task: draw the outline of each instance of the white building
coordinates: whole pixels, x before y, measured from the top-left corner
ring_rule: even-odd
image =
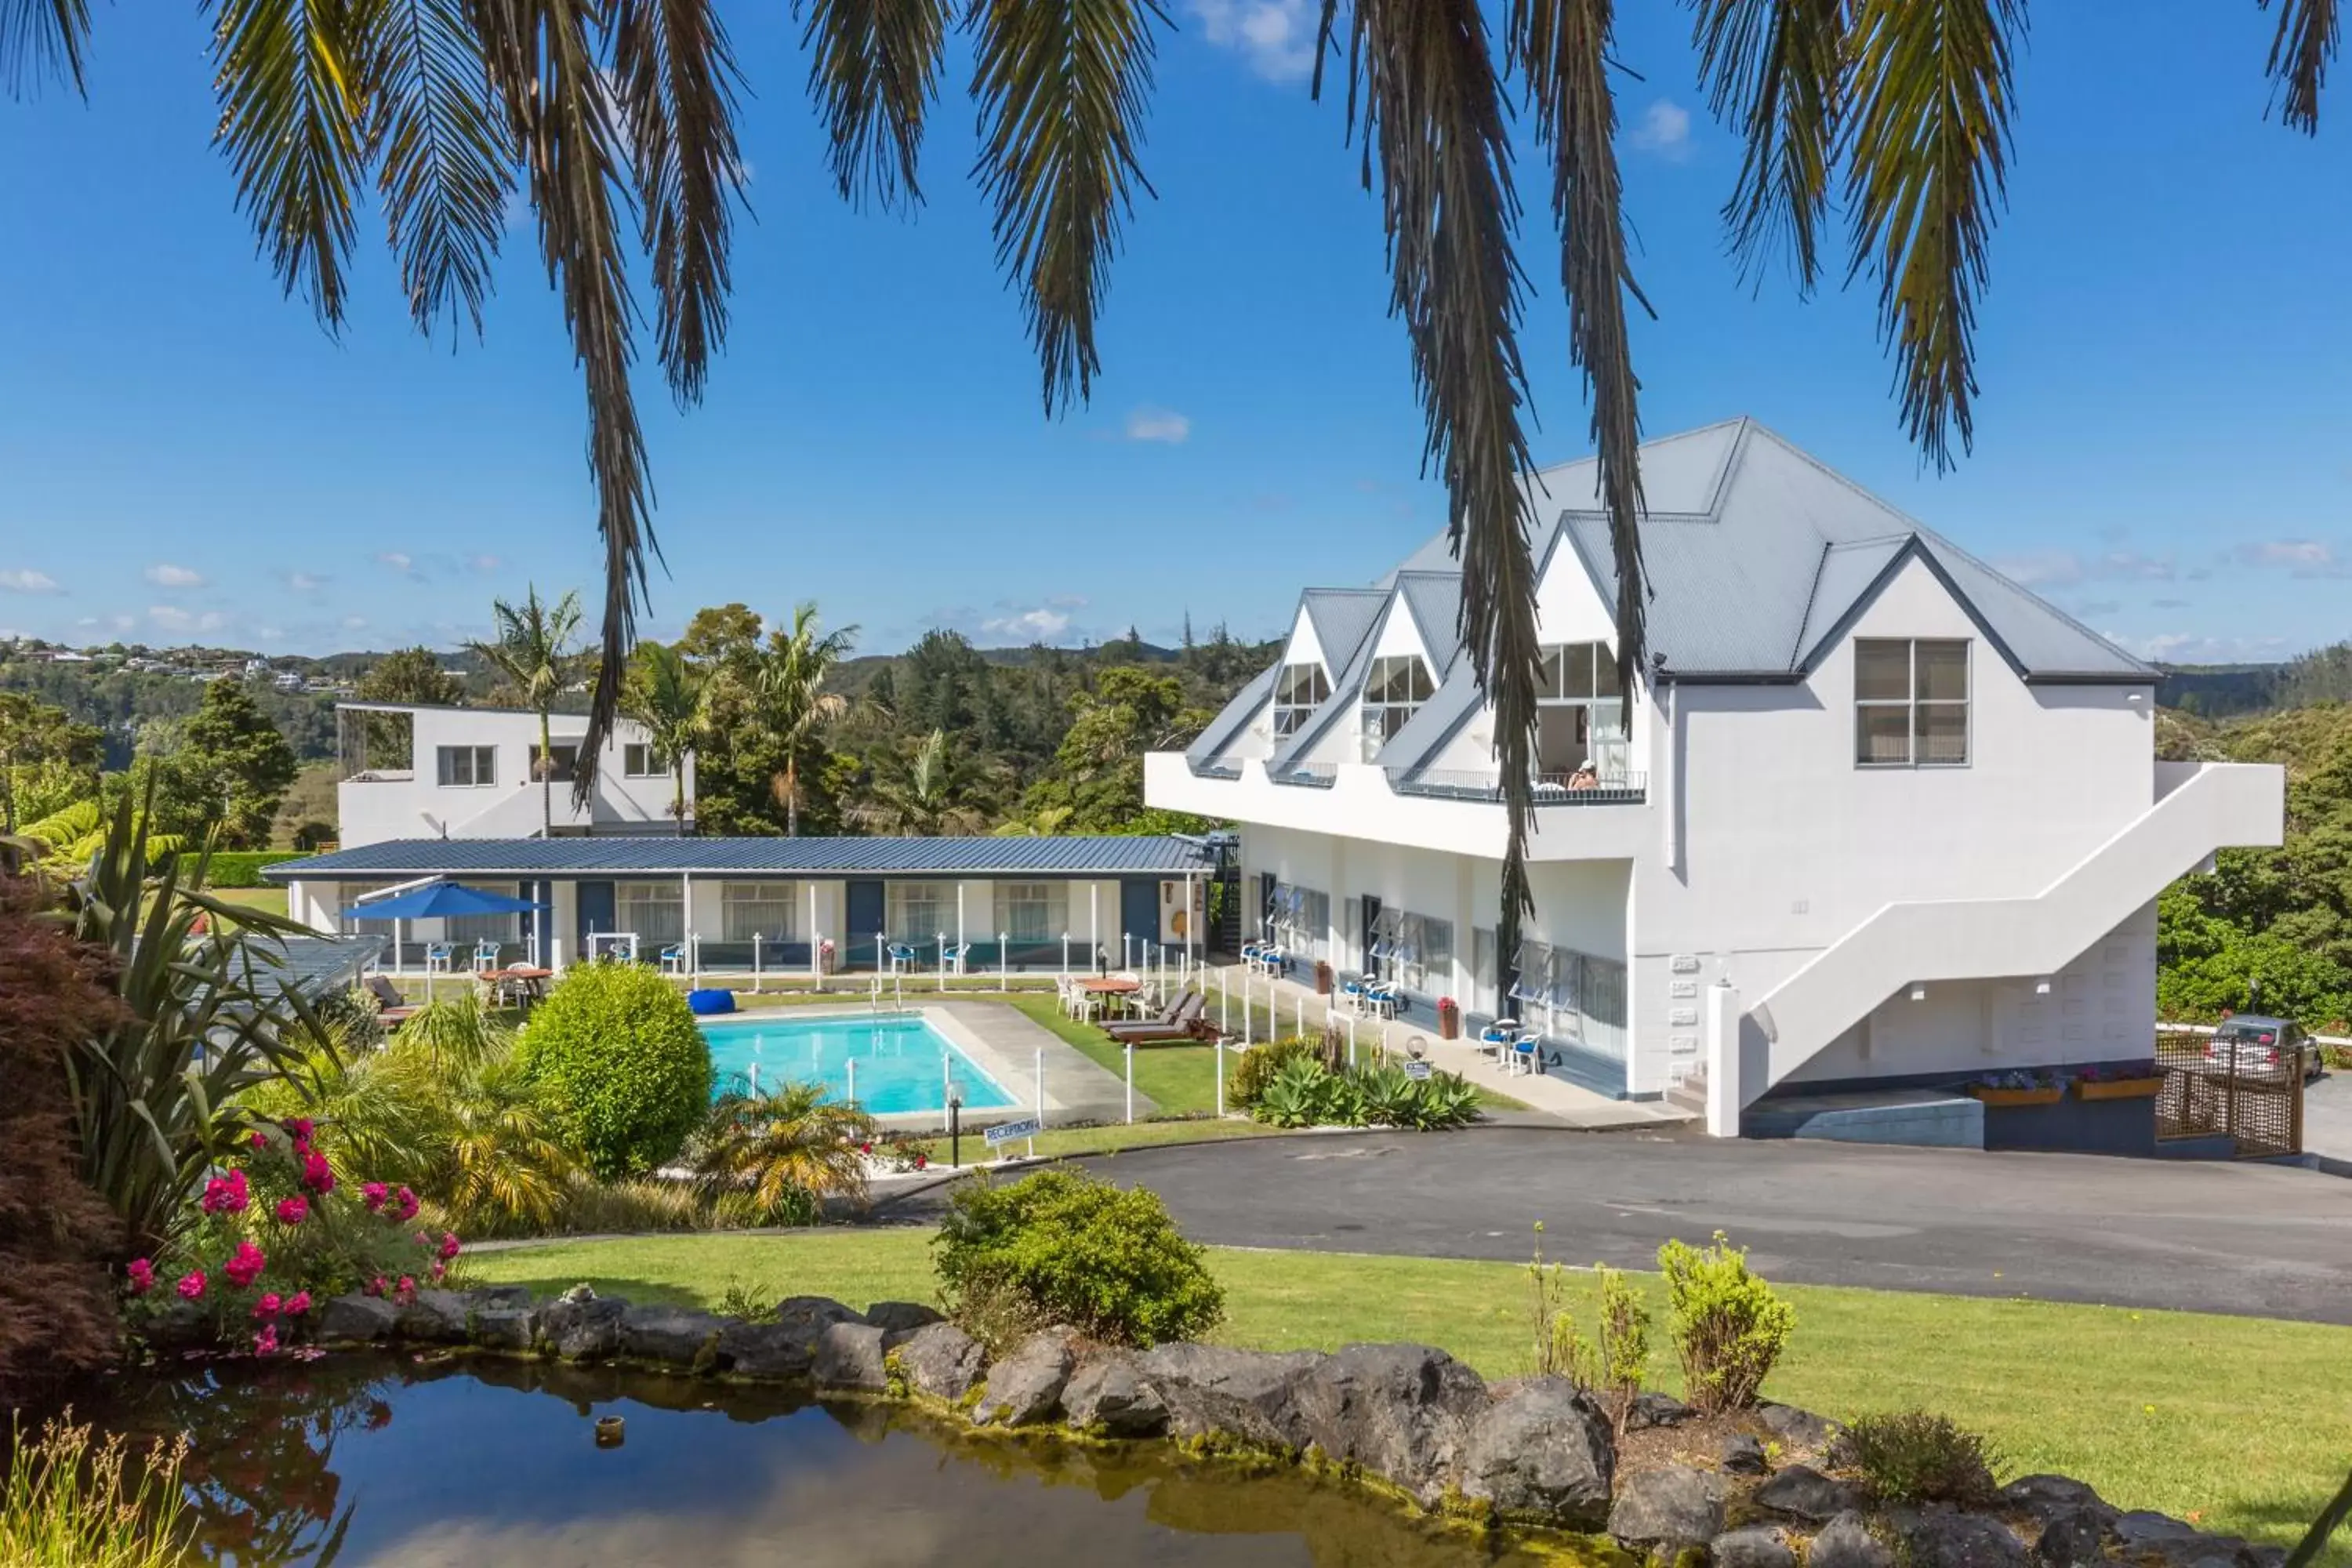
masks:
[[[530,710],[349,702],[337,705],[339,741],[339,837],[344,847],[416,838],[520,838],[545,835],[541,776],[535,766],[540,742],[540,718]],[[599,756],[592,800],[583,807],[573,801],[573,784],[587,725],[585,715],[555,714],[551,721],[552,832],[557,835],[675,833],[676,784],[669,767],[639,723],[620,720]],[[692,755],[685,759],[685,815],[690,830],[695,802]]]
[[[1591,459],[1544,472],[1534,540],[1545,684],[1530,860],[1534,904],[1516,955],[1494,950],[1506,828],[1488,709],[1456,636],[1460,573],[1441,536],[1370,588],[1307,591],[1279,662],[1239,695],[1188,752],[1148,759],[1149,804],[1240,822],[1245,910],[1299,957],[1389,975],[1426,1005],[1441,996],[1544,1030],[1549,1067],[1608,1093],[1645,1098],[1704,1077],[1717,1131],[1765,1093],[1916,1085],[2012,1068],[2145,1059],[2152,1053],[2157,893],[2222,846],[2280,842],[2284,776],[2277,768],[2158,763],[2152,756],[2155,671],[1749,420],[1652,441],[1643,448],[1653,667],[1637,673],[1628,733],[1620,733],[1613,642],[1614,571]],[[1601,787],[1568,787],[1588,758]]]

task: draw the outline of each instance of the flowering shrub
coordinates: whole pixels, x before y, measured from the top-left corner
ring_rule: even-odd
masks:
[[[301,1336],[317,1298],[357,1289],[405,1300],[420,1285],[439,1283],[462,1248],[456,1235],[413,1228],[420,1203],[410,1188],[373,1182],[349,1184],[313,1143],[314,1123],[294,1117],[268,1131],[252,1132],[239,1163],[207,1179],[198,1201],[199,1218],[182,1243],[161,1259],[138,1258],[124,1269],[133,1323],[186,1302],[201,1310],[222,1343],[247,1341],[258,1354],[271,1354]],[[166,1279],[173,1281],[169,1296],[157,1288]]]

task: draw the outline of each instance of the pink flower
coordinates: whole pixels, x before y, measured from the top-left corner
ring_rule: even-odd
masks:
[[[290,1226],[300,1225],[308,1217],[309,1205],[306,1200],[298,1194],[280,1200],[276,1206],[276,1216],[279,1223]]]
[[[249,1197],[246,1174],[242,1170],[234,1170],[226,1177],[213,1177],[206,1182],[200,1206],[205,1214],[243,1212],[248,1205]]]
[[[206,1276],[201,1268],[196,1268],[184,1275],[176,1284],[177,1292],[182,1299],[193,1301],[201,1298],[205,1293],[206,1287]]]
[[[262,1295],[256,1303],[252,1315],[257,1318],[274,1318],[280,1312],[283,1303],[280,1297],[274,1292]]]
[[[268,1145],[268,1137],[263,1131],[257,1130],[250,1133],[247,1143],[254,1152],[267,1152]]]
[[[461,1252],[461,1242],[453,1232],[445,1232],[437,1247],[437,1256],[444,1262],[454,1260]]]
[[[446,1275],[446,1265],[436,1259],[429,1267],[428,1277],[432,1283],[439,1284]]]
[[[404,1275],[399,1279],[395,1290],[395,1299],[404,1303],[413,1300],[416,1289],[415,1282],[412,1277]]]
[[[307,1118],[294,1118],[281,1123],[291,1138],[306,1142],[311,1139],[315,1129],[315,1121]]]
[[[392,1217],[395,1223],[405,1223],[414,1218],[418,1211],[419,1205],[416,1196],[409,1187],[403,1185],[396,1190],[394,1211]]]
[[[362,1192],[365,1206],[372,1212],[380,1211],[387,1201],[389,1193],[385,1184],[379,1182],[370,1182],[362,1185]]]
[[[363,1289],[363,1294],[373,1297],[381,1297],[386,1294],[388,1288],[386,1278],[379,1273]]]
[[[255,1336],[254,1344],[255,1352],[257,1355],[266,1356],[276,1353],[279,1348],[276,1326],[273,1322],[266,1326]]]
[[[325,1156],[313,1152],[303,1155],[301,1185],[321,1195],[331,1193],[336,1185],[336,1177],[331,1163]]]
[[[310,1295],[306,1289],[285,1299],[282,1304],[282,1309],[285,1314],[291,1317],[299,1317],[304,1315],[312,1304]]]
[[[126,1267],[126,1275],[132,1294],[145,1294],[153,1287],[155,1278],[153,1266],[151,1260],[142,1258],[133,1260]]]
[[[223,1268],[224,1274],[236,1288],[248,1288],[266,1268],[266,1255],[249,1240],[240,1242],[229,1260]]]

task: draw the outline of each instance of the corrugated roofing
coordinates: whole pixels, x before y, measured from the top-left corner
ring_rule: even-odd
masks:
[[[269,879],[503,876],[646,876],[719,873],[809,877],[1177,875],[1213,868],[1211,856],[1189,840],[1167,836],[928,837],[592,837],[520,839],[428,839],[387,841],[263,868]]]
[[[1901,535],[1823,547],[1806,617],[1792,647],[1785,652],[1786,660],[1792,664],[1806,658],[1904,550],[1908,539]]]
[[[1269,701],[1279,675],[1279,665],[1268,668],[1242,689],[1217,715],[1187,750],[1187,760],[1196,766],[1212,762],[1241,737],[1250,721]]]
[[[1377,625],[1389,601],[1389,595],[1379,590],[1309,588],[1302,595],[1302,605],[1311,621],[1328,672],[1336,683],[1340,671],[1354,662],[1355,656]]]
[[[1462,590],[1459,572],[1418,572],[1398,573],[1395,584],[1409,608],[1433,661],[1433,679],[1442,683],[1463,652],[1459,629]]]

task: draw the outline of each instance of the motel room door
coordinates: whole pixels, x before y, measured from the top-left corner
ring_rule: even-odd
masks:
[[[607,881],[582,881],[575,884],[577,955],[583,959],[589,957],[588,935],[592,932],[611,932],[616,930],[617,921],[614,883]]]
[[[845,971],[856,963],[880,964],[877,939],[884,931],[887,921],[885,886],[880,880],[851,880],[845,883],[845,944],[839,964]]]

